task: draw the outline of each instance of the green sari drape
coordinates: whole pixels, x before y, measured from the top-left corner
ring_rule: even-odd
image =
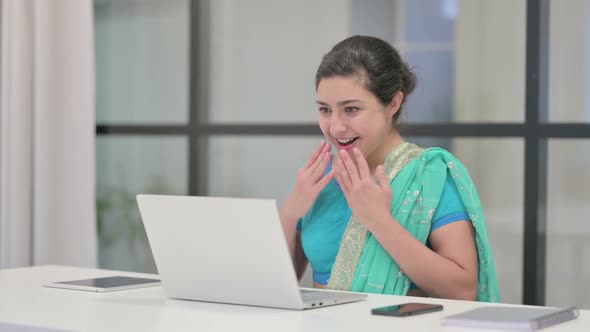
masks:
[[[487,233],[484,214],[476,188],[463,164],[447,151],[439,148],[422,149],[412,143],[403,143],[392,151],[387,157],[384,163],[385,172],[392,188],[394,196],[391,207],[391,214],[400,224],[420,241],[425,244],[429,235],[433,215],[439,203],[447,175],[450,174],[455,183],[475,229],[475,234],[479,265],[477,301],[498,302],[500,295],[494,262]],[[398,295],[406,295],[410,287],[410,281],[379,243],[353,215],[350,219],[342,240],[329,283],[327,288],[332,289]]]

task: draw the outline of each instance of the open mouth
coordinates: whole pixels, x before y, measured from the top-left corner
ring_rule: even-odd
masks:
[[[338,139],[336,140],[340,146],[345,147],[345,146],[349,146],[355,142],[358,138],[359,137],[355,137],[355,138],[342,139]]]

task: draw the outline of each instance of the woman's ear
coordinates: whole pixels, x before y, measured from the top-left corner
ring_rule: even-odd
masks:
[[[404,94],[400,91],[397,91],[394,96],[387,110],[387,114],[389,118],[391,118],[399,111],[404,98]]]

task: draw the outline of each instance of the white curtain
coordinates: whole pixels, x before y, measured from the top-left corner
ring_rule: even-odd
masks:
[[[0,268],[45,264],[56,264],[94,267],[97,263],[97,241],[95,205],[95,85],[92,0],[1,0],[0,135]]]

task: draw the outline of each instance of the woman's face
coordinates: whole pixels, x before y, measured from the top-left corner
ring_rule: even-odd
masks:
[[[317,105],[319,112],[319,125],[326,139],[338,150],[350,150],[355,147],[359,149],[368,161],[385,157],[390,150],[384,151],[391,144],[388,140],[388,136],[393,132],[392,117],[399,107],[394,107],[396,97],[390,106],[383,106],[375,95],[366,89],[358,77],[336,77],[322,78],[317,89]],[[383,160],[373,160],[378,164]]]

